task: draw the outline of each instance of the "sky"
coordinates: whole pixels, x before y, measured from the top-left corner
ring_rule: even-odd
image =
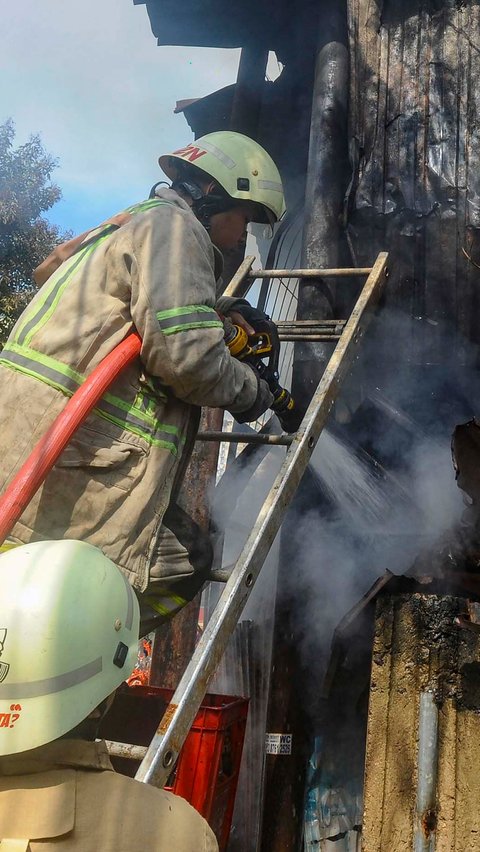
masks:
[[[62,190],[63,199],[45,215],[54,224],[77,233],[95,225],[113,213],[147,196],[151,185],[163,177],[156,161],[159,155],[184,145],[194,137],[184,117],[173,113],[177,99],[200,97],[235,81],[240,51],[199,48],[159,47],[152,33],[145,5],[133,6],[133,0],[15,0],[0,0],[2,31],[0,54],[0,124],[11,116],[17,129],[16,144],[21,144],[33,133],[39,133],[46,150],[59,159],[59,166],[52,177]]]

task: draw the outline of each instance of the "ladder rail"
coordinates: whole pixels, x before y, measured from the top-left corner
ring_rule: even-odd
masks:
[[[232,278],[222,295],[232,297],[244,297],[255,281],[252,277],[251,272],[252,265],[256,256],[250,255],[245,257],[245,258]]]
[[[232,572],[221,597],[169,704],[136,775],[137,780],[157,786],[164,786],[197,713],[211,677],[214,673],[280,526],[289,504],[299,484],[338,393],[341,384],[355,355],[357,346],[371,318],[371,310],[378,301],[386,276],[387,253],[381,253],[377,258],[313,397],[302,424],[286,454],[282,467],[264,504],[257,520]]]

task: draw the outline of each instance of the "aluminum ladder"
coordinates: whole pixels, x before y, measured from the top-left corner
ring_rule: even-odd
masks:
[[[198,440],[207,440],[284,445],[288,448],[281,468],[239,557],[227,580],[222,594],[148,748],[113,742],[108,743],[110,754],[142,760],[136,775],[137,780],[159,787],[165,786],[206,692],[209,683],[223,654],[303,475],[349,368],[357,353],[359,344],[372,316],[372,310],[378,301],[387,277],[388,253],[380,253],[372,268],[322,269],[298,269],[252,270],[253,257],[246,257],[224,294],[243,296],[256,278],[333,278],[368,276],[348,321],[298,322],[278,323],[280,339],[291,341],[314,341],[337,340],[336,345],[298,431],[293,435],[271,435],[246,433],[214,432],[199,433]]]

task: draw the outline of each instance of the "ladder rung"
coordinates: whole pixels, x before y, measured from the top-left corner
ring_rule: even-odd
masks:
[[[107,740],[106,743],[108,754],[115,757],[120,757],[125,759],[142,761],[147,751],[146,747],[125,743],[118,742]]]
[[[254,432],[248,433],[233,432],[211,431],[206,431],[197,433],[196,440],[211,442],[217,441],[230,443],[261,444],[285,446],[289,446],[293,442],[294,435],[280,434],[282,435],[269,435]]]
[[[324,342],[338,341],[341,335],[331,334],[317,334],[289,333],[287,334],[283,333],[278,335],[281,342],[309,342],[326,341]]]
[[[302,269],[274,269],[268,270],[262,269],[256,270],[252,270],[244,276],[249,279],[264,278],[308,278],[331,277],[348,277],[367,276],[372,272],[372,267],[364,268],[342,268],[310,269],[306,268]]]
[[[334,336],[339,337],[343,331],[345,326],[345,321],[341,320],[335,320],[330,322],[316,321],[278,321],[276,324],[279,334],[284,336],[285,334],[298,336],[309,335],[313,335]]]
[[[299,321],[280,321],[276,324],[278,331],[280,340],[286,342],[319,341],[338,341],[343,331],[346,321],[344,320],[317,321],[307,320]]]
[[[214,582],[227,583],[230,578],[233,569],[228,570],[223,568],[212,568],[207,578],[208,582]]]
[[[330,319],[332,320],[323,319],[319,321],[311,320],[289,320],[279,321],[275,324],[280,328],[296,328],[300,329],[311,328],[316,330],[326,328],[339,328],[343,329],[346,323],[346,320],[340,319]]]

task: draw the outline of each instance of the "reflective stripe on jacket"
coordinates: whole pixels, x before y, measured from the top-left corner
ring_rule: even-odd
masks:
[[[214,253],[209,237],[182,199],[167,189],[159,197],[128,208],[133,218],[119,228],[110,224],[90,233],[78,251],[62,264],[39,291],[16,324],[0,358],[0,488],[4,487],[72,394],[96,365],[136,327],[142,339],[141,358],[128,367],[116,380],[72,440],[13,530],[12,539],[25,542],[43,538],[78,538],[99,546],[126,574],[140,592],[147,587],[162,519],[179,466],[192,449],[200,405],[226,408],[234,413],[250,408],[257,393],[257,381],[251,369],[232,358],[223,342],[223,327],[215,311]]]

